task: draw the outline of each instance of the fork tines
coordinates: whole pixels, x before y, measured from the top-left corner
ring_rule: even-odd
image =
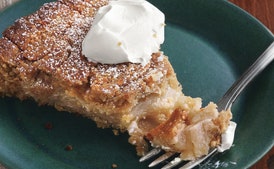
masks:
[[[173,159],[168,163],[161,168],[164,169],[170,169],[179,165],[179,164],[183,164],[181,163],[186,162],[185,164],[178,169],[190,169],[200,164],[201,163],[217,151],[217,148],[215,148],[210,151],[208,155],[205,156],[192,161],[187,161],[189,162],[184,161],[180,158],[178,153],[171,152],[167,152],[161,155],[149,164],[149,167],[154,167],[162,163],[169,161],[167,160],[173,157]],[[160,148],[155,148],[153,149],[141,158],[140,159],[139,161],[142,162],[146,161],[150,159],[159,155],[159,154],[164,151]]]

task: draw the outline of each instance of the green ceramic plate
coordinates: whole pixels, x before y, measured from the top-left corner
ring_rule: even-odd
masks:
[[[163,49],[170,58],[180,81],[183,85],[184,91],[187,95],[203,97],[206,104],[210,100],[217,101],[238,76],[245,70],[274,39],[273,35],[261,24],[250,15],[226,1],[220,0],[155,0],[150,1],[164,12],[167,20],[166,39]],[[148,163],[139,164],[134,147],[127,143],[127,134],[114,136],[111,129],[97,129],[95,124],[90,120],[71,114],[63,112],[57,112],[53,107],[40,107],[31,101],[22,101],[12,98],[0,98],[0,162],[9,168],[16,169],[45,169],[54,168],[105,169],[110,169],[112,164],[117,164],[119,169],[146,168]],[[234,119],[238,124],[234,146],[229,151],[215,156],[201,168],[248,168],[259,159],[273,146],[274,136],[274,96],[274,64],[272,63],[245,91],[233,106]],[[23,0],[0,14],[0,28],[1,32],[17,18],[35,11],[43,3],[48,0]],[[49,130],[44,127],[48,122],[53,128]],[[66,145],[71,145],[73,149],[69,151],[65,150]]]

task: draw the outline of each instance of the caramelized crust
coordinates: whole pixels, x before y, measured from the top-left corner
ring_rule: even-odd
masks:
[[[126,124],[121,124],[121,119],[124,113],[128,112],[137,104],[139,100],[153,93],[157,93],[160,87],[162,77],[167,79],[173,70],[167,59],[160,53],[154,54],[150,63],[144,67],[139,64],[135,64],[127,63],[115,65],[108,65],[96,64],[89,62],[81,53],[81,45],[82,41],[90,27],[95,13],[99,7],[107,4],[107,0],[95,1],[63,0],[61,1],[44,4],[38,11],[28,16],[19,19],[9,28],[3,34],[1,52],[1,62],[13,67],[9,68],[15,77],[19,79],[16,84],[18,86],[18,92],[7,92],[10,86],[16,83],[10,79],[10,83],[5,79],[1,84],[2,88],[0,92],[6,95],[15,95],[22,99],[31,97],[41,104],[47,104],[54,105],[57,109],[80,113],[88,116],[94,119],[102,127],[112,126],[126,129]],[[114,119],[110,120],[106,119],[106,112],[109,114],[120,114]],[[1,75],[6,74],[7,70],[1,66]],[[153,79],[154,73],[161,74],[159,79]],[[99,116],[91,113],[95,111],[101,114]],[[13,48],[6,53],[7,48]]]
[[[93,17],[99,8],[107,4],[108,0],[60,0],[45,4],[37,11],[31,15],[20,18],[11,26],[3,32],[3,36],[0,40],[0,95],[16,97],[23,99],[34,99],[37,103],[55,106],[59,110],[63,110],[80,114],[94,120],[99,127],[113,127],[123,131],[127,130],[130,135],[129,142],[136,146],[138,154],[143,155],[148,147],[144,135],[156,146],[168,147],[168,151],[182,152],[188,155],[181,157],[186,159],[195,158],[207,153],[210,146],[215,146],[220,143],[220,135],[227,127],[232,114],[228,111],[219,114],[215,107],[211,105],[201,110],[201,99],[188,97],[183,95],[181,86],[178,81],[175,73],[167,58],[161,52],[152,54],[152,60],[145,66],[139,64],[125,63],[113,65],[89,63],[82,53],[82,42],[92,24]],[[202,147],[193,147],[189,142],[193,141],[200,145],[198,141],[200,138],[205,140]],[[205,126],[201,137],[197,136],[196,131],[200,131],[201,124]],[[210,120],[205,121],[205,117]]]

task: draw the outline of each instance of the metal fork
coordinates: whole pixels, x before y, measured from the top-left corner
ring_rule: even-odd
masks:
[[[218,106],[218,111],[230,109],[232,105],[236,99],[246,86],[263,70],[273,61],[274,57],[274,43],[273,41],[270,45],[261,55],[243,74],[229,89],[219,101],[217,104]],[[175,156],[173,160],[163,167],[161,168],[164,169],[170,169],[178,165],[184,161],[177,156],[176,158],[176,154],[177,153],[170,152],[166,152],[166,153],[162,155],[155,160],[149,164],[149,167],[153,167],[161,163],[174,156]],[[180,168],[181,169],[190,169],[200,164],[201,163],[213,154],[217,152],[217,148],[213,148],[215,149],[210,150],[208,154],[208,155],[205,156],[192,161],[187,162],[187,163]],[[159,148],[154,148],[152,150],[142,157],[141,157],[139,161],[143,162],[154,157],[164,151]],[[179,155],[178,152],[177,155]]]

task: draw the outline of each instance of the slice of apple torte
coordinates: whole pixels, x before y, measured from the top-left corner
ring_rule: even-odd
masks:
[[[151,4],[144,0],[119,0],[115,1],[99,0],[60,0],[45,4],[33,14],[17,19],[12,25],[3,32],[3,36],[0,40],[0,95],[10,97],[16,97],[22,100],[27,99],[33,99],[40,105],[50,105],[59,110],[80,114],[95,121],[98,126],[102,128],[111,127],[130,134],[129,142],[135,146],[139,155],[145,154],[148,148],[148,141],[155,147],[160,147],[167,151],[171,151],[181,153],[181,159],[193,159],[207,154],[210,148],[219,146],[221,142],[221,136],[228,128],[232,115],[229,110],[218,112],[216,104],[210,102],[206,107],[202,107],[201,99],[185,96],[182,92],[182,88],[168,59],[159,49],[164,40],[164,33],[165,21],[164,14]]]

